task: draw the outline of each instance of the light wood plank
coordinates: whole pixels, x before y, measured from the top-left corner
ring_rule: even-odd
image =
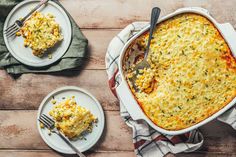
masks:
[[[70,155],[62,154],[52,150],[0,150],[0,156],[9,157],[35,157],[33,156],[42,157],[62,157],[60,156],[69,157],[76,157],[76,155]],[[164,157],[205,157],[203,156],[212,157],[235,157],[236,155],[235,153],[231,153],[211,152],[201,152],[197,151],[193,153],[185,153],[173,154],[169,153]],[[134,152],[132,151],[112,151],[94,152],[91,151],[83,153],[88,157],[134,157],[136,156]]]
[[[37,111],[33,110],[26,111],[22,110],[18,110],[16,111],[0,111],[0,149],[50,149],[43,141],[40,136],[37,129],[36,122],[36,117]],[[133,150],[133,146],[132,142],[131,131],[121,118],[118,112],[108,111],[110,112],[105,112],[106,118],[106,126],[104,131],[103,136],[100,140],[97,147],[93,149],[103,151],[110,150],[114,151],[119,150]]]
[[[24,150],[26,151],[18,150],[0,150],[0,156],[9,157],[33,157],[33,156],[37,157],[35,156],[40,157],[60,157],[63,155],[60,155],[60,154],[53,151],[46,150],[38,151]]]
[[[107,49],[108,46],[113,37],[121,30],[113,29],[91,29],[82,29],[82,31],[88,40],[89,42],[89,52],[88,50],[89,56],[88,61],[86,67],[85,65],[85,69],[105,69],[105,56]]]
[[[236,157],[236,154],[234,153],[230,153],[220,152],[222,153],[216,152],[197,152],[199,151],[192,153],[188,153],[182,154],[184,153],[178,154],[177,153],[176,157]],[[170,157],[172,157],[171,155]]]
[[[5,71],[1,70],[0,71],[0,109],[37,109],[39,105],[45,96],[49,93],[57,88],[64,86],[78,86],[84,88],[92,93],[99,101],[102,105],[105,110],[119,110],[118,102],[111,92],[108,86],[107,75],[104,70],[84,70],[80,72],[78,71],[72,71],[67,73],[63,73],[64,76],[56,75],[31,74],[25,74],[16,80],[12,78]]]
[[[62,157],[60,156],[69,157],[76,157],[76,155],[67,155],[61,154],[51,150],[0,150],[0,156],[9,157],[35,157],[33,156],[42,157]],[[222,153],[206,152],[196,152],[194,153],[181,153],[176,155],[170,154],[169,154],[164,157],[201,157],[205,156],[210,157],[235,157],[236,155],[235,153],[229,153],[231,154],[226,153]],[[89,157],[135,157],[135,155],[133,151],[108,151],[104,152],[86,152],[85,155],[87,155]]]
[[[92,0],[60,0],[66,9],[70,12],[72,16],[81,28],[122,28],[131,23],[135,21],[148,21],[150,16],[150,12],[152,7],[156,6],[160,7],[162,11],[160,16],[166,15],[174,11],[179,8],[193,6],[197,6],[202,7],[208,9],[213,16],[220,22],[229,22],[235,25],[236,23],[236,7],[235,9],[236,0],[229,0],[225,1],[221,0],[177,0],[164,0],[160,1],[154,0],[131,0],[127,1],[123,0],[98,0],[100,1]]]
[[[21,110],[15,111],[0,111],[0,149],[49,149],[43,141],[38,133],[36,126],[36,115],[37,111],[31,110],[27,111]],[[98,151],[133,151],[133,146],[132,142],[131,131],[121,118],[118,111],[107,111],[106,114],[106,126],[105,131],[102,138],[98,144],[93,150]],[[235,149],[236,145],[235,140],[235,130],[228,126],[217,121],[213,121],[199,129],[203,132],[205,138],[205,142],[204,146],[199,150],[202,152],[215,152],[231,154],[229,153],[235,153]]]
[[[67,85],[71,85],[80,86],[85,88],[91,91],[98,99],[102,104],[105,110],[117,110],[119,109],[117,100],[110,91],[108,87],[107,79],[107,75],[105,71],[94,71],[96,70],[89,71],[85,70],[84,72],[82,67],[81,70],[82,72],[77,71],[65,72],[54,75],[25,74],[20,77],[21,78],[15,79],[11,78],[4,70],[0,70],[0,109],[37,109],[39,105],[42,100],[48,93],[56,88]],[[120,30],[84,30],[83,32],[89,40],[89,50],[90,56],[84,69],[105,69],[105,55],[107,46],[109,42],[113,37]],[[34,97],[34,101],[32,101],[31,97]]]
[[[24,150],[26,151],[18,150],[0,150],[0,156],[5,157],[63,157],[61,156],[68,157],[76,157],[76,155],[68,155],[60,154],[56,152],[48,150],[32,150]],[[115,151],[111,152],[87,152],[84,154],[88,157],[135,157],[134,152],[129,151],[125,152],[121,151],[118,152]]]

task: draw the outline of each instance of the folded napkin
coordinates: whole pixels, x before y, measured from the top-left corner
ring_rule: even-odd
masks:
[[[6,18],[8,14],[15,5],[22,1],[23,0],[1,0],[0,3],[0,68],[4,68],[8,73],[13,74],[34,73],[43,73],[54,72],[77,68],[82,65],[84,60],[85,60],[87,47],[88,43],[87,39],[84,36],[75,22],[70,15],[57,0],[52,0],[63,8],[69,17],[72,24],[72,39],[71,44],[69,48],[62,58],[60,60],[53,64],[42,68],[38,68],[27,66],[19,62],[10,54],[5,45],[3,37],[3,27],[5,19]]]
[[[128,126],[132,128],[133,132],[133,141],[136,155],[143,157],[163,156],[169,152],[174,154],[182,152],[192,152],[200,148],[203,144],[204,140],[202,133],[198,130],[194,130],[188,133],[181,135],[176,136],[172,136],[164,135],[158,132],[153,129],[144,121],[136,121],[132,120],[132,119],[122,103],[120,101],[120,113],[122,117]],[[111,90],[116,97],[117,95],[116,88],[119,84],[119,79],[118,72],[119,72],[118,65],[119,56],[124,45],[128,40],[143,28],[149,24],[146,22],[136,22],[129,25],[121,31],[118,35],[113,38],[108,47],[106,55],[106,68],[109,80],[109,85]],[[235,107],[228,111],[218,118],[221,121],[226,123],[230,125],[236,130],[236,111]]]

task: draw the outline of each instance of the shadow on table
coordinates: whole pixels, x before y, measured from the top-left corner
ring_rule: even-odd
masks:
[[[85,69],[85,68],[88,64],[90,60],[91,52],[91,47],[92,46],[88,45],[87,52],[82,63],[79,67],[72,69],[70,69],[62,71],[50,73],[44,73],[47,74],[57,76],[62,76],[69,77],[78,76],[81,72],[81,71]]]
[[[61,71],[55,72],[48,72],[42,73],[38,72],[40,73],[35,72],[35,74],[47,75],[62,76],[69,77],[78,76],[81,72],[81,71],[85,69],[85,68],[88,64],[90,60],[91,52],[91,47],[89,44],[87,50],[85,57],[84,57],[82,62],[80,66],[73,69],[69,69]],[[14,74],[10,75],[11,77],[15,79],[19,78],[22,74]]]

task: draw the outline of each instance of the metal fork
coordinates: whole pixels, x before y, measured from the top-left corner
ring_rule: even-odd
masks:
[[[55,126],[55,124],[54,120],[51,119],[51,118],[44,114],[42,114],[38,120],[48,129],[53,133],[55,133],[61,137],[76,153],[79,157],[87,157],[79,151],[70,141],[70,140],[63,135]]]
[[[5,28],[4,32],[8,38],[11,37],[17,33],[15,32],[18,32],[23,25],[26,19],[27,19],[37,10],[43,5],[47,3],[50,0],[41,0],[39,4],[33,9],[23,18],[19,20],[17,20],[13,23],[15,24],[13,24],[6,29]]]
[[[154,7],[152,10],[150,24],[150,31],[147,46],[146,44],[146,49],[144,53],[144,59],[142,61],[135,65],[134,69],[136,72],[136,74],[131,78],[130,79],[131,82],[135,90],[135,91],[139,91],[139,89],[136,85],[135,82],[137,79],[137,75],[141,74],[140,73],[139,70],[144,69],[148,69],[150,68],[150,64],[148,63],[147,59],[149,52],[151,42],[154,30],[155,30],[157,21],[159,18],[159,14],[160,16],[161,9],[157,7]]]

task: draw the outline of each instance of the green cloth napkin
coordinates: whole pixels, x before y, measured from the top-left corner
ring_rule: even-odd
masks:
[[[65,54],[60,60],[53,64],[45,67],[36,68],[25,65],[17,61],[9,52],[4,42],[3,35],[3,27],[5,19],[6,18],[8,14],[15,5],[22,1],[23,0],[0,0],[0,68],[2,68],[6,70],[9,74],[13,74],[34,73],[44,73],[61,71],[71,69],[75,69],[81,66],[85,60],[87,47],[88,45],[88,41],[84,36],[80,30],[78,26],[69,14],[57,0],[51,0],[53,1],[59,5],[64,9],[71,21],[72,25],[72,40],[69,48]]]

